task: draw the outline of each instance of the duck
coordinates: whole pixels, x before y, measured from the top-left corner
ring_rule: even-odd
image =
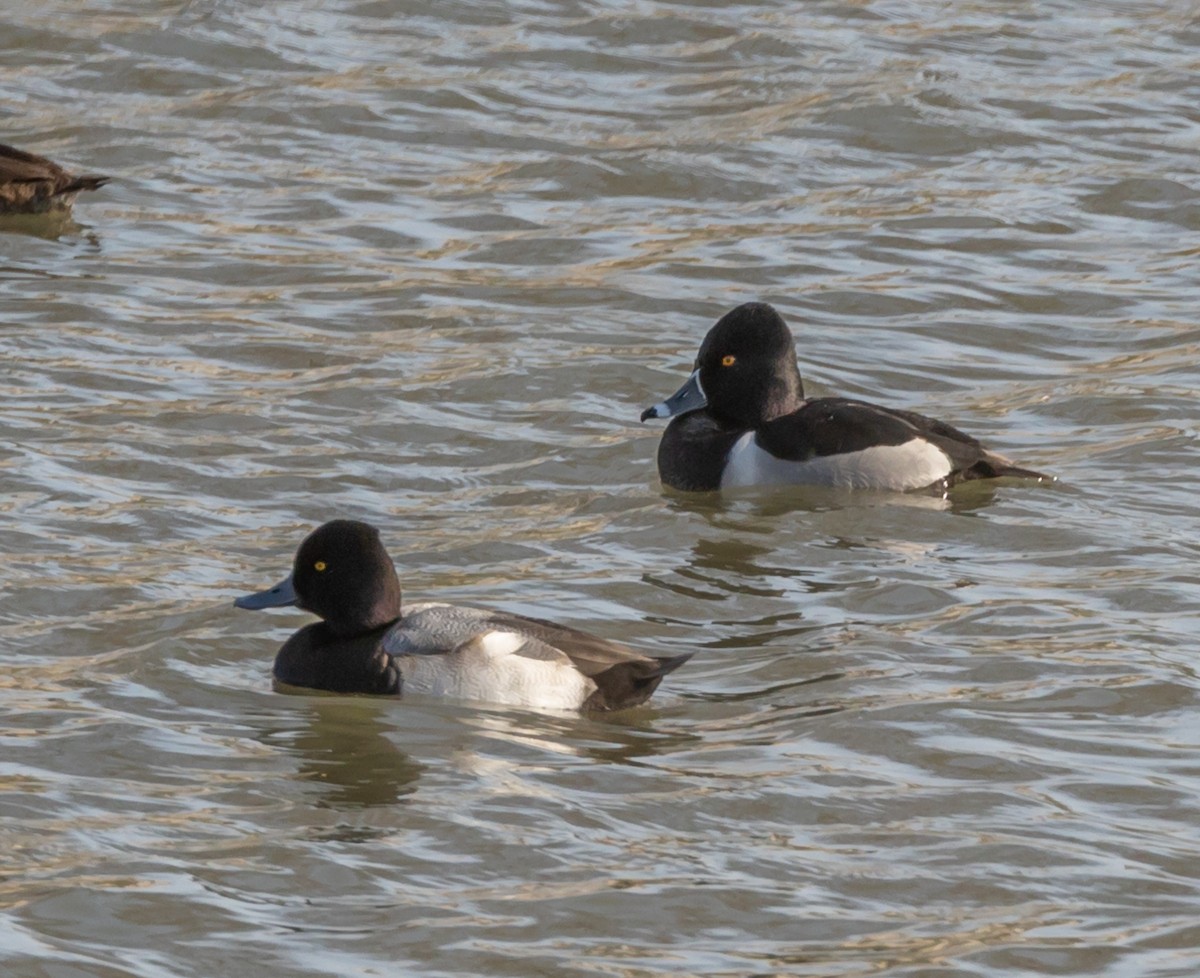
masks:
[[[1017,464],[950,425],[917,413],[838,396],[806,399],[791,331],[780,314],[767,302],[746,302],[723,315],[707,333],[688,379],[673,395],[643,411],[640,419],[671,418],[658,447],[657,464],[663,485],[683,492],[708,492],[748,487],[802,485],[904,492],[923,489],[942,491],[965,481],[1008,477],[1049,482],[1054,478]]]
[[[412,692],[535,709],[613,711],[645,703],[665,676],[690,659],[692,652],[670,657],[650,657],[625,645],[550,621],[499,611],[434,602],[412,604],[402,611],[400,581],[377,528],[360,520],[336,519],[319,526],[300,543],[290,575],[274,587],[234,599],[236,608],[253,610],[294,605],[322,619],[302,628],[286,641],[275,657],[273,671],[276,687],[391,696]]]
[[[0,214],[33,214],[69,210],[78,193],[83,190],[96,190],[108,182],[110,177],[96,174],[76,175],[50,160],[5,144],[0,144]]]

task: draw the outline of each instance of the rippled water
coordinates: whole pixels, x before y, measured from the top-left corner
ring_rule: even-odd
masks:
[[[1,139],[117,180],[77,204],[74,224],[0,228],[4,408],[0,412],[0,648],[0,970],[24,978],[213,975],[431,975],[1194,976],[1199,970],[1200,737],[1194,660],[1197,393],[1198,31],[1188,4],[1095,2],[515,3],[293,2],[44,2],[0,14]],[[278,579],[306,530],[337,514],[380,524],[411,598],[490,603],[587,627],[660,655],[697,650],[649,708],[596,719],[452,704],[277,695],[269,686],[270,657],[303,614],[235,614],[230,597]],[[694,499],[662,493],[652,463],[660,427],[637,424],[639,410],[676,388],[712,320],[747,298],[773,301],[793,323],[809,389],[867,397],[945,417],[1023,462],[1059,474],[1056,487],[966,485],[949,499],[825,494]]]

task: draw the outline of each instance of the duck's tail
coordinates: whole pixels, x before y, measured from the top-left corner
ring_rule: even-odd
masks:
[[[693,653],[686,653],[678,656],[658,658],[650,657],[622,662],[593,677],[597,688],[583,705],[583,709],[608,711],[628,708],[644,702],[650,697],[661,682],[663,677],[681,666],[692,657]]]
[[[1014,478],[1034,480],[1040,483],[1049,483],[1057,481],[1057,477],[1040,472],[1017,464],[1005,457],[996,453],[988,451],[975,465],[971,467],[974,478]]]
[[[96,190],[103,186],[110,181],[111,176],[90,174],[77,176],[55,193],[59,194],[73,194],[83,190]]]

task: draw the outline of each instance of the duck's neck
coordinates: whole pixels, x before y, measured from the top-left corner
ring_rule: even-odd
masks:
[[[341,638],[357,638],[390,626],[401,618],[401,593],[398,581],[394,576],[361,590],[352,598],[345,598],[337,609],[338,615],[326,615],[324,623],[331,632]]]
[[[796,366],[793,363],[791,369],[776,374],[771,377],[764,395],[763,408],[763,416],[765,420],[771,420],[791,413],[803,406],[805,399],[802,379]]]

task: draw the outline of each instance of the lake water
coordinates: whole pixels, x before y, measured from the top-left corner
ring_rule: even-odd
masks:
[[[1046,0],[946,3],[929,0],[526,2],[10,2],[0,17],[0,139],[116,179],[76,204],[75,223],[0,228],[0,508],[0,973],[26,978],[421,976],[1187,976],[1200,974],[1200,730],[1195,662],[1200,209],[1200,32],[1190,3]],[[646,709],[587,718],[426,700],[285,696],[270,689],[270,659],[305,614],[234,612],[231,598],[281,578],[302,535],[335,515],[380,525],[411,600],[450,599],[557,618],[661,655],[696,652]],[[963,486],[949,498],[803,493],[692,499],[662,492],[653,465],[661,424],[638,424],[639,411],[677,388],[711,322],[750,298],[774,302],[793,326],[809,391],[863,397],[943,417],[1060,483]]]

